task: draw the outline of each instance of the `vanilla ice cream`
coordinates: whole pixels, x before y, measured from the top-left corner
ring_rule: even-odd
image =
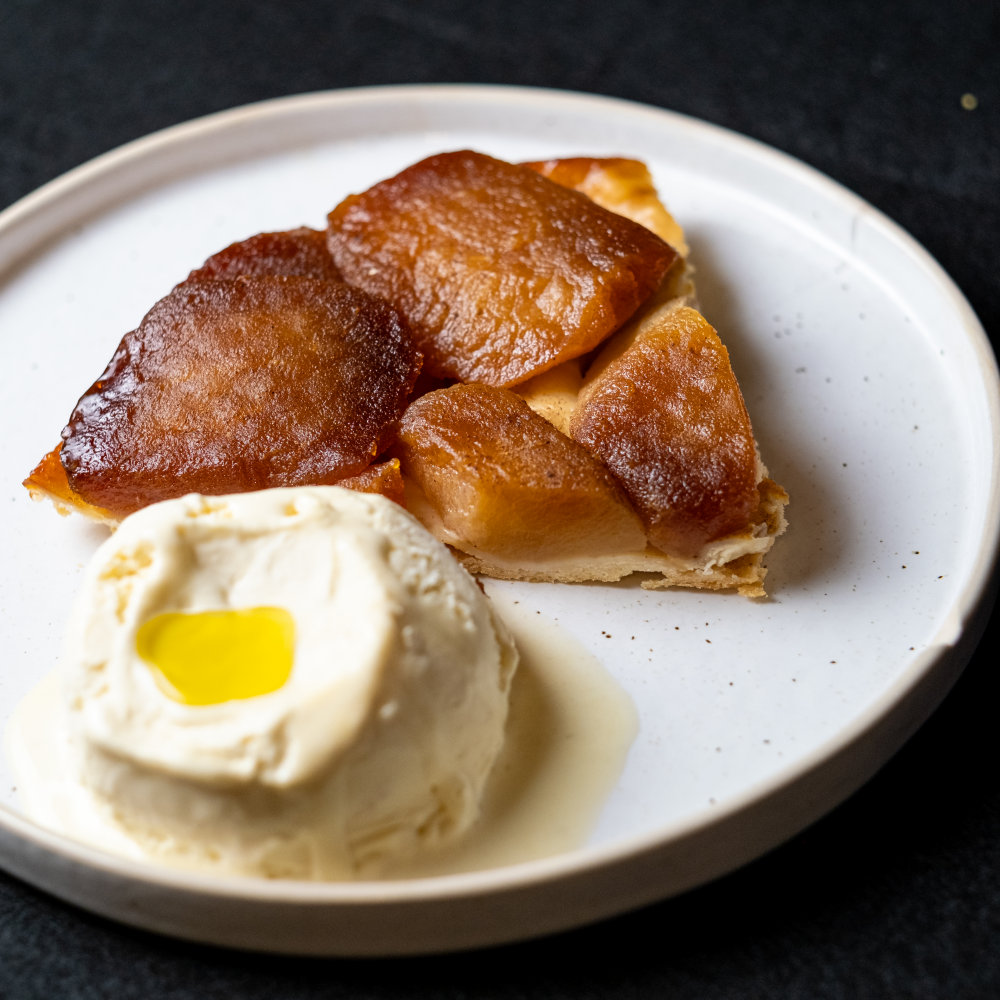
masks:
[[[381,863],[457,838],[475,822],[488,775],[501,748],[516,653],[512,640],[476,583],[410,515],[384,498],[332,487],[302,487],[220,497],[190,496],[153,505],[127,518],[94,556],[70,622],[66,684],[81,779],[107,817],[156,860],[226,872],[301,878],[346,878],[376,874]]]

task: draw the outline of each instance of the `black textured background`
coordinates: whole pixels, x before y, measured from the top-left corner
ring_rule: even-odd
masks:
[[[406,82],[476,82],[536,85],[615,95],[691,114],[763,140],[810,163],[862,195],[909,230],[952,273],[996,343],[1000,328],[1000,6],[996,0],[797,2],[582,0],[280,2],[0,0],[0,208],[90,157],[164,126],[259,99],[330,88]],[[0,873],[0,999],[17,998],[423,998],[603,998],[697,1000],[860,998],[1000,998],[1000,784],[996,653],[982,646],[955,689],[926,726],[862,791],[800,837],[747,868],[696,892],[593,927],[536,942],[452,957],[382,961],[302,960],[246,955],[187,945],[123,928],[65,906]],[[976,108],[962,107],[964,94],[976,95]]]

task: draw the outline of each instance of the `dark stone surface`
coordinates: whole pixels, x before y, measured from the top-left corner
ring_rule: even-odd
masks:
[[[1000,7],[992,0],[952,0],[948,3],[798,2],[576,2],[385,0],[353,4],[293,0],[245,3],[5,0],[0,5],[0,208],[96,154],[161,127],[247,102],[320,89],[404,82],[480,82],[535,85],[615,95],[681,111],[756,137],[810,163],[857,192],[903,225],[936,256],[964,291],[994,339],[1000,330]],[[744,998],[992,998],[1000,996],[1000,782],[998,775],[996,655],[986,643],[933,719],[863,790],[799,837],[751,866],[693,893],[599,925],[541,941],[452,957],[383,961],[303,960],[248,955],[183,944],[121,927],[66,906],[0,873],[0,998],[370,998],[563,997],[737,1000]],[[964,109],[962,94],[975,94],[977,107]]]

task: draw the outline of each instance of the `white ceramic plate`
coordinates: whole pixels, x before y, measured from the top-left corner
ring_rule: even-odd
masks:
[[[490,871],[407,882],[312,884],[198,877],[117,859],[42,830],[19,813],[9,776],[0,774],[0,861],[9,871],[72,902],[124,921],[183,937],[244,947],[326,954],[404,953],[475,946],[566,928],[679,892],[756,857],[828,810],[871,775],[938,703],[968,657],[969,622],[986,587],[998,543],[998,384],[994,358],[978,321],[947,276],[911,238],[861,200],[807,167],[752,141],[675,114],[608,99],[531,90],[445,86],[362,90],[304,96],[251,106],[167,130],[99,158],[41,189],[0,215],[0,399],[5,453],[0,720],[54,662],[80,568],[101,532],[30,502],[18,482],[55,441],[74,401],[152,302],[210,253],[249,233],[304,224],[319,226],[339,199],[431,152],[471,146],[508,159],[623,153],[647,160],[665,200],[687,229],[697,265],[703,309],[727,341],[770,472],[791,491],[790,530],[772,553],[769,601],[688,592],[646,593],[633,586],[490,585],[494,594],[530,606],[598,655],[639,706],[640,730],[623,773],[586,845],[558,856]]]

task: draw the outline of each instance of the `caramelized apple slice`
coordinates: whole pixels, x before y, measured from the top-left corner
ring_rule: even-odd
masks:
[[[122,516],[149,503],[190,492],[221,494],[283,485],[326,484],[362,473],[389,442],[418,374],[419,357],[403,320],[386,302],[341,283],[302,277],[242,277],[234,280],[184,283],[155,305],[135,331],[125,335],[105,373],[79,401],[64,432],[61,458],[71,488],[83,501]]]
[[[504,564],[521,568],[583,558],[588,564],[601,555],[642,550],[646,544],[641,523],[607,470],[582,447],[559,432],[510,390],[478,384],[458,384],[420,397],[407,408],[402,421],[397,448],[407,489],[407,506],[444,541],[482,560],[494,575],[503,575]]]
[[[696,310],[663,308],[614,337],[588,374],[571,425],[571,434],[605,463],[622,485],[645,523],[650,541],[664,552],[693,558],[708,542],[748,528],[759,506],[757,455],[750,421],[726,351],[713,328]]]
[[[409,320],[431,375],[504,386],[517,384],[562,362],[590,351],[621,325],[654,290],[677,255],[671,247],[644,227],[600,207],[584,195],[547,180],[534,171],[467,150],[430,157],[359,195],[347,197],[328,217],[329,248],[346,281],[389,299]]]
[[[207,259],[203,265],[188,275],[187,282],[220,279],[229,279],[241,276],[298,276],[339,280],[340,276],[327,247],[325,232],[303,227],[288,231],[261,233],[230,245]]]

